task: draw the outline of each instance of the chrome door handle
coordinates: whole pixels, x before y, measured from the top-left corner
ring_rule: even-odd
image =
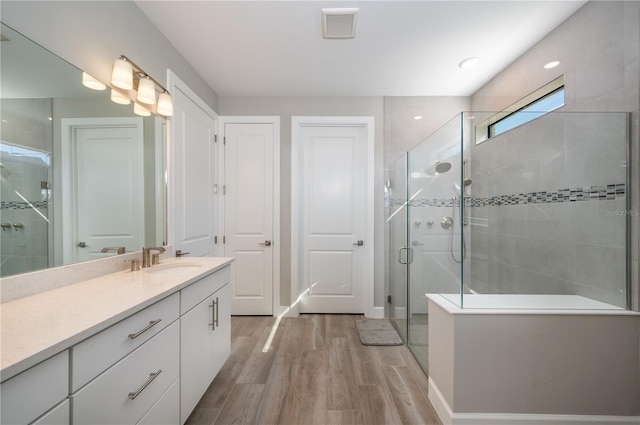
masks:
[[[191,253],[189,252],[182,252],[182,250],[176,250],[175,252],[175,256],[178,257],[186,256],[187,255]]]
[[[410,247],[401,247],[400,249],[399,247],[398,261],[401,265],[402,264],[406,265],[412,263],[413,251]],[[406,261],[402,261],[402,252],[403,250],[407,250]]]
[[[412,246],[417,246],[424,245],[424,243],[421,243],[415,240],[411,242]]]
[[[259,243],[259,245],[266,246],[271,246],[272,244],[273,243],[269,240],[267,240],[267,241]]]
[[[355,246],[362,246],[364,245],[364,241],[363,240],[359,240],[355,243],[352,244]]]
[[[82,247],[83,248],[87,246],[85,242],[78,242],[77,245],[78,247]]]

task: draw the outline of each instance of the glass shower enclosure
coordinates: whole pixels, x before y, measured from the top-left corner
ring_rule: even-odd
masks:
[[[391,297],[388,316],[424,370],[428,372],[428,306],[426,294],[438,294],[459,308],[566,310],[577,309],[612,310],[629,308],[630,276],[627,254],[630,242],[629,219],[635,212],[630,209],[628,156],[629,140],[628,113],[602,113],[552,112],[498,135],[489,137],[489,126],[496,113],[476,113],[464,112],[455,117],[408,152],[389,167],[387,221],[389,237],[389,293]]]

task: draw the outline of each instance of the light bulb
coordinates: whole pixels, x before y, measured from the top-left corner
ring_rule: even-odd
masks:
[[[134,113],[141,116],[150,116],[151,112],[148,109],[136,102],[134,104]]]
[[[85,87],[95,90],[102,90],[106,89],[106,85],[85,72],[83,72],[82,77],[82,82]]]
[[[111,93],[111,100],[115,103],[119,104],[126,105],[130,104],[131,100],[116,90],[112,88]]]
[[[139,79],[137,95],[137,101],[142,103],[151,105],[155,103],[155,83],[146,75]]]
[[[125,59],[121,57],[115,61],[113,68],[111,79],[111,83],[115,86],[124,90],[131,90],[133,87],[133,81],[132,66],[130,62]]]
[[[161,93],[158,98],[158,102],[156,112],[161,115],[166,116],[173,116],[173,109],[172,98],[169,93],[165,91],[165,92]]]

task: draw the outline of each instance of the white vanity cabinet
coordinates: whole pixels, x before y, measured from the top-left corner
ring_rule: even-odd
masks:
[[[185,422],[204,393],[207,389],[230,354],[230,332],[231,328],[230,313],[231,294],[230,289],[230,267],[226,267],[213,274],[209,275],[181,291],[181,347],[180,376],[181,398],[180,415],[181,425]]]
[[[69,391],[69,355],[67,349],[10,379],[2,383],[0,387],[1,399],[1,415],[0,423],[7,425],[28,424],[33,422],[45,424],[69,424],[69,405],[67,399]]]
[[[116,273],[6,303],[2,305],[3,325],[10,323],[3,331],[2,371],[0,425],[88,425],[92,424],[145,425],[179,425],[184,423],[230,354],[230,258],[206,258],[191,260],[202,265],[184,267],[167,262],[166,270]],[[197,267],[208,267],[198,274],[194,273]],[[56,316],[62,310],[66,314]]]

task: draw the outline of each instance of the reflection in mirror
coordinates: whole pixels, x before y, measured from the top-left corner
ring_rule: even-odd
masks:
[[[0,277],[114,255],[124,247],[126,252],[139,251],[143,245],[166,245],[166,187],[165,180],[166,124],[164,119],[156,116],[140,117],[134,114],[132,105],[120,105],[110,101],[110,90],[93,90],[83,86],[83,72],[3,24],[1,28],[0,110],[2,122],[0,128],[0,241],[1,248]]]

